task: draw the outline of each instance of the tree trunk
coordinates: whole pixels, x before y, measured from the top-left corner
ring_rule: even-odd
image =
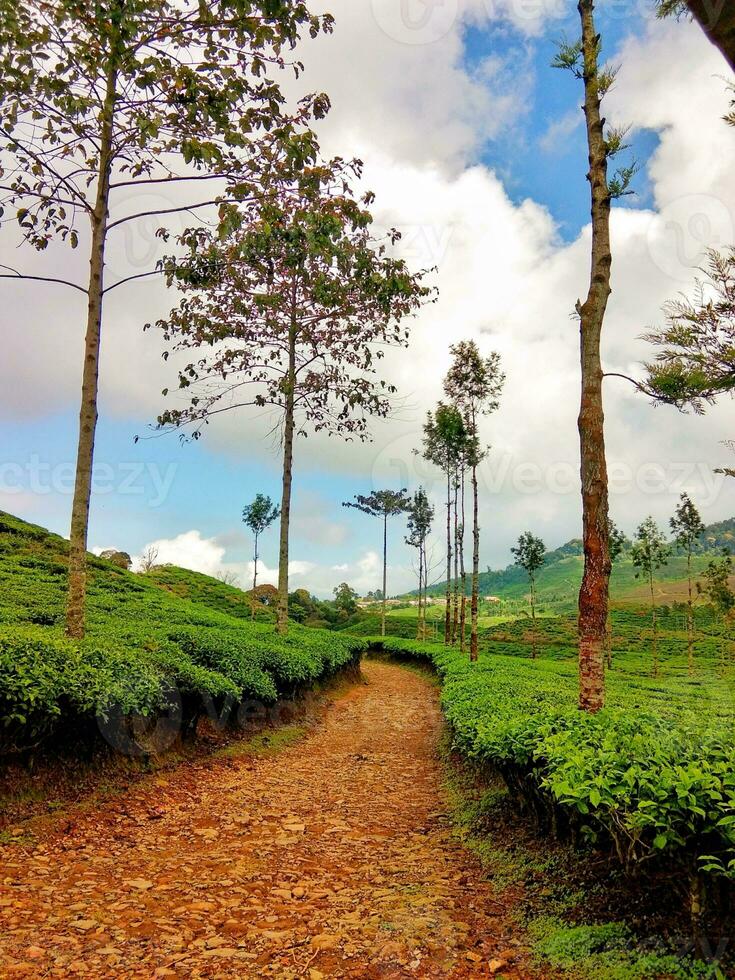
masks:
[[[532,631],[532,658],[536,660],[537,652],[536,618],[535,599],[535,581],[532,574],[530,582],[531,590]]]
[[[459,546],[461,587],[460,630],[460,649],[463,654],[466,650],[466,608],[467,604],[466,587],[467,579],[464,558],[464,539],[466,518],[465,511],[466,498],[465,489],[465,470],[463,467],[461,475],[461,516]]]
[[[657,620],[657,613],[654,590],[653,577],[652,572],[649,578],[651,601],[653,637],[652,644],[653,666],[653,676],[658,677],[658,643]]]
[[[471,612],[470,662],[478,661],[478,621],[479,599],[479,552],[480,538],[478,492],[477,467],[473,464],[472,471],[473,511],[473,554],[472,577]],[[473,420],[473,432],[475,429]]]
[[[113,41],[106,81],[106,93],[100,120],[100,141],[95,208],[91,218],[90,270],[88,292],[88,306],[74,493],[71,518],[66,616],[66,633],[77,640],[83,638],[85,630],[86,578],[86,556],[96,427],[98,418],[98,397],[105,254],[109,205],[110,175],[113,157],[113,131],[118,71],[119,36]]]
[[[611,565],[609,554],[608,509],[608,481],[605,450],[602,390],[603,376],[600,354],[601,333],[609,296],[612,258],[610,240],[610,219],[611,201],[607,179],[608,154],[600,108],[601,99],[598,86],[598,37],[594,28],[594,0],[580,0],[578,7],[582,23],[585,98],[584,107],[589,150],[589,174],[592,203],[592,254],[590,286],[586,302],[577,304],[580,323],[581,399],[578,423],[580,442],[584,556],[584,574],[579,596],[579,708],[594,713],[604,706],[604,665]]]
[[[451,638],[451,579],[452,557],[451,530],[451,472],[448,468],[447,473],[447,514],[446,525],[447,559],[446,598],[445,621],[445,645],[449,645]]]
[[[424,638],[424,630],[422,617],[423,607],[424,573],[423,544],[419,541],[419,578],[418,601],[417,640]]]
[[[383,542],[383,589],[381,619],[381,636],[385,638],[386,632],[386,614],[387,592],[387,511],[384,515]]]
[[[278,593],[277,632],[285,634],[288,628],[289,541],[293,464],[293,447],[295,423],[296,345],[297,327],[295,303],[296,287],[294,282],[292,297],[292,318],[288,341],[289,347],[289,362],[285,396],[283,465],[280,527]]]
[[[454,576],[453,599],[452,630],[452,644],[456,645],[459,626],[459,515],[458,511],[459,491],[459,481],[455,472],[454,483]]]
[[[253,590],[251,604],[251,618],[254,619],[257,599],[257,583],[258,557],[258,533],[255,534],[254,556]]]
[[[720,51],[726,59],[731,69],[735,71],[735,6],[731,0],[686,0],[687,6],[696,20],[700,25],[709,39]]]
[[[693,647],[694,635],[693,612],[693,596],[691,566],[691,547],[687,554],[688,584],[687,626],[688,654],[688,672],[691,677],[694,673],[694,660]]]

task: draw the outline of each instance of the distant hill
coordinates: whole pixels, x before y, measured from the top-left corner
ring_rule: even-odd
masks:
[[[547,603],[564,603],[574,598],[580,586],[583,568],[583,544],[581,539],[573,539],[547,553],[544,567],[540,571],[537,580],[539,599]],[[497,596],[503,599],[521,599],[528,591],[528,579],[525,571],[512,564],[501,570],[488,570],[479,575],[481,596]],[[735,555],[735,517],[707,526],[703,534],[699,557],[695,562],[695,570],[699,571],[713,555],[728,547]],[[626,549],[615,565],[611,585],[613,597],[622,597],[641,585]],[[683,556],[674,554],[665,568],[661,569],[657,576],[660,581],[677,581],[686,576],[686,563]],[[440,596],[445,592],[446,583],[442,582],[430,587],[430,594]]]

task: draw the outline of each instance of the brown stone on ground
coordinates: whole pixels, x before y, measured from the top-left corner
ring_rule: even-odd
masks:
[[[148,980],[152,977],[231,978],[235,977],[320,978],[487,977],[501,975],[516,980],[532,976],[511,923],[475,860],[453,835],[442,787],[442,767],[436,751],[442,725],[435,689],[421,676],[391,664],[369,662],[363,667],[368,684],[351,687],[327,712],[322,723],[299,742],[271,756],[245,756],[185,764],[165,776],[152,777],[121,796],[80,810],[71,833],[64,833],[62,817],[44,844],[0,848],[0,976],[37,977],[42,955],[44,977],[114,977],[118,980]],[[507,948],[518,949],[509,963]]]

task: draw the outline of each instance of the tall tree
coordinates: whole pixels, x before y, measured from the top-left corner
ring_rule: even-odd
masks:
[[[602,102],[614,79],[615,72],[600,68],[601,41],[594,24],[594,0],[579,0],[578,7],[582,30],[581,39],[574,44],[562,43],[553,66],[571,71],[584,85],[584,111],[589,157],[588,181],[591,190],[592,240],[589,288],[585,301],[577,301],[576,310],[580,323],[581,399],[578,423],[580,442],[584,557],[584,572],[579,597],[579,705],[582,710],[595,712],[604,706],[604,667],[611,567],[608,536],[608,479],[605,447],[602,387],[603,375],[600,352],[602,331],[611,289],[612,254],[610,236],[610,217],[612,200],[627,193],[636,168],[632,166],[620,169],[611,180],[608,176],[608,160],[624,148],[624,131],[606,129],[601,109]]]
[[[435,510],[422,486],[418,488],[412,499],[408,509],[408,534],[406,541],[409,545],[417,549],[418,555],[419,602],[418,608],[417,639],[426,639],[426,616],[428,581],[427,542],[435,515]]]
[[[251,610],[253,619],[255,616],[255,605],[257,598],[257,580],[259,556],[259,541],[260,537],[280,515],[280,509],[274,504],[269,496],[258,493],[253,501],[243,509],[242,520],[251,531],[254,539],[253,558],[253,577]]]
[[[638,570],[637,576],[644,575],[649,585],[652,616],[653,636],[652,650],[653,658],[653,675],[658,676],[658,625],[656,600],[654,588],[654,579],[656,571],[667,564],[671,552],[662,533],[650,515],[638,528],[634,540],[631,554],[633,563]]]
[[[672,15],[680,16],[689,14],[694,18],[710,41],[717,47],[726,59],[731,69],[735,70],[735,7],[730,0],[656,0],[659,16],[664,17]]]
[[[497,409],[505,378],[500,366],[500,356],[494,352],[488,356],[483,357],[474,341],[464,341],[451,347],[452,362],[444,382],[445,392],[462,413],[467,431],[467,441],[466,456],[471,475],[473,502],[473,552],[471,606],[470,661],[475,662],[478,658],[479,578],[479,559],[480,541],[478,467],[487,452],[480,447],[479,422],[481,417],[489,415]]]
[[[457,469],[459,459],[467,452],[469,437],[461,411],[455,405],[439,402],[434,412],[429,412],[423,428],[423,447],[421,451],[423,458],[430,462],[442,471],[446,485],[446,575],[444,632],[445,644],[449,645],[451,641],[451,596],[453,547],[452,530],[452,508],[453,504],[452,481]]]
[[[545,560],[546,548],[543,541],[529,531],[520,535],[517,546],[511,548],[511,552],[515,557],[515,564],[525,570],[528,574],[530,586],[530,601],[532,620],[532,659],[537,657],[536,606],[536,574],[543,567]]]
[[[612,568],[628,544],[628,541],[623,533],[616,525],[613,520],[608,518],[608,531],[609,553]],[[608,604],[608,612],[606,630],[606,638],[607,664],[608,668],[612,668],[613,654],[613,628],[611,611]]]
[[[389,415],[394,387],[376,377],[376,365],[386,346],[408,344],[407,318],[431,295],[420,274],[412,275],[403,261],[388,254],[401,235],[393,230],[382,240],[371,234],[370,193],[358,201],[351,190],[350,176],[359,172],[359,163],[337,160],[307,167],[295,178],[279,175],[260,198],[229,209],[223,222],[228,234],[197,227],[180,236],[186,257],[166,260],[169,283],[177,283],[185,296],[167,320],[158,324],[175,349],[192,350],[199,355],[179,373],[179,388],[195,391],[187,408],[165,411],[159,418],[160,426],[193,426],[193,439],[215,415],[249,406],[274,409],[282,437],[282,473],[277,624],[280,632],[287,631],[289,539],[295,437],[323,431],[348,439],[369,440],[369,418]]]
[[[386,635],[387,574],[387,534],[388,520],[392,517],[408,512],[411,507],[411,500],[408,496],[405,488],[399,491],[385,490],[374,491],[368,495],[355,495],[354,501],[344,502],[343,506],[356,509],[371,516],[380,518],[383,524],[383,567],[381,621],[381,637]]]
[[[688,585],[687,620],[688,671],[691,676],[694,671],[694,634],[692,556],[699,546],[705,526],[697,509],[687,493],[682,493],[674,515],[669,522],[677,548],[687,556],[687,579]]]
[[[252,139],[258,130],[267,131],[272,154],[279,144],[287,155],[297,152],[301,141],[281,115],[283,97],[277,84],[267,77],[268,67],[284,65],[284,50],[294,46],[304,25],[314,34],[323,26],[331,30],[331,18],[312,18],[302,2],[255,0],[100,0],[88,3],[72,0],[0,0],[0,191],[4,193],[0,208],[14,208],[21,234],[27,243],[42,251],[55,238],[75,248],[82,242],[88,261],[87,285],[55,276],[29,276],[5,266],[1,276],[63,284],[84,295],[87,308],[75,484],[70,535],[67,633],[81,638],[85,626],[86,551],[97,415],[103,298],[123,283],[156,273],[155,269],[108,284],[105,263],[107,241],[113,230],[150,215],[202,210],[231,195],[227,185],[240,180],[237,196],[248,194],[258,156]],[[112,195],[122,195],[121,202],[149,185],[175,190],[172,206],[109,220]],[[313,103],[320,114],[326,103],[322,97]]]
[[[345,619],[357,612],[359,595],[348,583],[342,582],[333,591],[335,597],[334,604],[337,610],[338,609]]]

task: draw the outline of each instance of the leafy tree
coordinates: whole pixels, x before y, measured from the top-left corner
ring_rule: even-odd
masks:
[[[273,502],[269,496],[258,493],[252,503],[243,508],[242,517],[243,521],[253,533],[254,543],[253,559],[252,610],[252,618],[255,618],[255,608],[259,554],[259,537],[280,517],[280,510]]]
[[[377,517],[383,522],[383,570],[381,624],[381,636],[385,636],[386,629],[387,565],[387,527],[389,518],[408,512],[411,506],[411,501],[405,488],[398,491],[386,490],[373,491],[370,495],[355,495],[354,501],[342,503],[344,507],[356,509],[370,516]]]
[[[649,584],[653,627],[653,675],[658,676],[658,630],[656,601],[654,589],[654,578],[656,571],[667,564],[671,552],[662,533],[656,524],[653,518],[649,516],[637,529],[631,555],[634,566],[639,570],[635,577],[645,576]]]
[[[605,446],[602,387],[603,379],[600,350],[602,331],[611,289],[612,256],[610,234],[611,201],[628,193],[636,166],[621,167],[614,176],[608,177],[609,160],[625,148],[625,131],[606,128],[600,107],[614,80],[615,72],[600,67],[601,40],[594,23],[594,0],[578,0],[582,34],[577,43],[562,43],[553,66],[571,71],[584,85],[584,112],[589,155],[588,179],[591,191],[592,218],[591,270],[587,296],[584,302],[577,300],[576,309],[580,323],[581,398],[578,422],[580,440],[584,555],[584,572],[579,597],[579,645],[580,709],[596,713],[604,704],[604,668],[611,567],[608,536],[608,479]]]
[[[699,548],[705,526],[696,507],[686,493],[682,493],[674,515],[670,520],[670,527],[674,535],[675,544],[680,551],[686,554],[688,590],[687,613],[688,667],[690,675],[694,672],[693,648],[694,642],[692,555]]]
[[[428,412],[423,429],[423,444],[421,452],[423,458],[441,470],[446,479],[446,567],[445,644],[449,645],[451,641],[452,612],[451,608],[453,543],[452,534],[453,484],[461,460],[467,456],[473,441],[469,435],[461,411],[454,405],[439,402],[434,412]]]
[[[337,609],[346,617],[354,615],[358,608],[357,600],[359,599],[359,594],[346,583],[342,583],[334,589],[334,603]]]
[[[126,552],[119,551],[114,549],[109,549],[101,552],[100,557],[107,560],[116,565],[127,570],[131,569],[132,561],[131,556]]]
[[[515,557],[515,564],[527,572],[530,584],[530,602],[533,628],[532,637],[532,656],[535,660],[537,653],[536,612],[536,574],[545,563],[546,548],[543,541],[529,531],[520,535],[517,546],[511,548],[511,552]]]
[[[406,320],[431,294],[421,283],[422,275],[411,275],[403,261],[389,256],[388,249],[401,237],[395,230],[379,241],[371,232],[370,193],[356,201],[349,179],[360,171],[359,163],[337,160],[305,168],[295,179],[280,170],[261,197],[228,212],[229,234],[198,227],[181,237],[185,258],[167,261],[168,281],[180,287],[185,297],[166,321],[158,321],[166,339],[178,350],[193,350],[198,355],[179,375],[179,389],[194,389],[188,408],[165,411],[159,418],[159,426],[194,426],[193,439],[215,415],[249,406],[275,410],[282,435],[282,485],[279,560],[278,631],[287,631],[289,537],[295,436],[322,431],[349,439],[369,440],[369,418],[389,415],[394,387],[376,378],[375,362],[384,356],[384,346],[408,344]]]
[[[2,277],[63,284],[84,296],[87,310],[76,473],[70,536],[67,633],[81,638],[85,627],[86,549],[96,426],[103,298],[124,283],[156,273],[155,269],[108,284],[105,263],[107,241],[114,230],[147,216],[205,209],[217,201],[252,193],[254,169],[260,165],[256,133],[265,130],[271,156],[296,153],[302,142],[308,149],[312,140],[296,136],[291,124],[282,118],[283,95],[267,73],[269,67],[285,65],[284,52],[295,45],[302,25],[315,34],[321,26],[331,29],[331,18],[312,18],[302,2],[252,0],[95,0],[94,4],[73,0],[0,0],[0,191],[4,192],[0,210],[13,207],[23,239],[40,251],[56,238],[75,248],[83,244],[89,271],[86,285],[56,276],[29,276],[5,266]],[[181,203],[109,220],[111,199],[151,185],[175,189]],[[318,113],[324,111],[324,98],[312,103]],[[312,105],[303,105],[305,119]]]
[[[622,531],[621,532],[612,519],[608,518],[608,531],[609,553],[611,565],[612,567],[628,545],[628,541]],[[607,664],[608,668],[612,668],[612,654],[613,642],[612,617],[608,605],[608,611],[606,631]]]
[[[418,610],[417,639],[426,639],[426,617],[428,582],[428,568],[426,544],[432,527],[435,511],[424,489],[420,487],[415,493],[408,509],[408,528],[409,534],[406,540],[408,544],[418,549],[418,577],[419,581],[418,596]]]
[[[681,410],[690,407],[698,414],[704,414],[706,404],[713,404],[720,394],[731,394],[735,389],[735,248],[731,247],[724,254],[709,249],[704,281],[697,281],[694,299],[682,298],[665,304],[666,326],[661,330],[648,332],[644,338],[659,349],[653,362],[646,365],[647,379],[639,388],[657,401],[674,405]]]
[[[706,595],[720,615],[727,616],[735,607],[735,595],[729,585],[729,580],[732,574],[732,558],[728,551],[724,550],[721,557],[710,561],[704,573],[704,583],[697,583],[698,591]]]
[[[659,17],[689,15],[696,20],[708,38],[720,51],[726,59],[731,69],[735,70],[735,6],[728,0],[655,0]]]
[[[463,416],[467,433],[463,446],[466,461],[471,473],[473,504],[473,555],[472,576],[470,658],[474,663],[478,658],[479,568],[479,549],[480,545],[478,467],[487,452],[480,448],[479,433],[480,417],[489,415],[497,409],[505,378],[500,366],[500,356],[495,352],[484,358],[474,341],[464,341],[451,347],[452,363],[444,381],[445,394],[452,400]]]

